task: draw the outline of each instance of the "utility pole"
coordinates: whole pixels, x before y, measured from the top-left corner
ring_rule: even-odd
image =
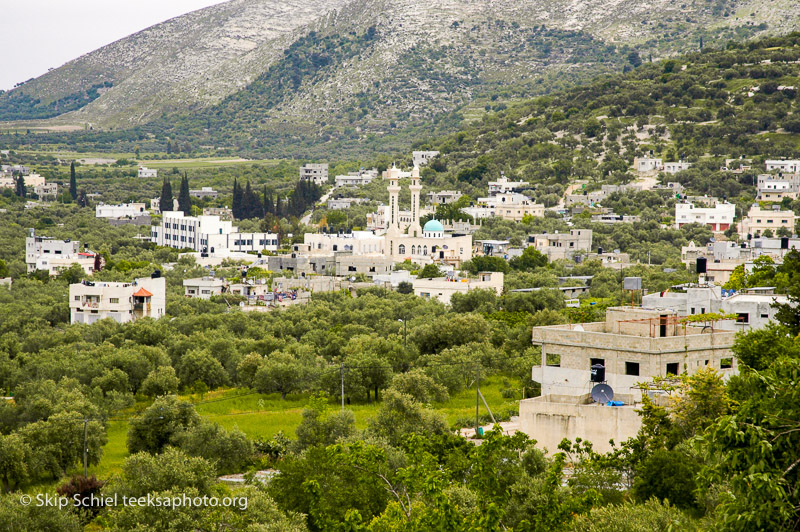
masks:
[[[479,404],[480,400],[479,379],[480,378],[479,371],[479,366],[476,366],[476,415],[475,426],[476,436],[478,435],[478,431],[480,426],[479,423]]]
[[[340,366],[341,382],[341,396],[342,412],[344,412],[345,407],[344,386],[344,366],[343,361]]]
[[[88,455],[87,432],[87,427],[89,419],[85,418],[83,421],[84,423],[83,446],[83,451],[84,473],[84,477],[87,478],[88,476]]]

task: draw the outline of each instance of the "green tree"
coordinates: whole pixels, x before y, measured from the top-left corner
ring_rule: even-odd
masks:
[[[84,436],[84,418],[77,412],[58,412],[46,419],[27,424],[20,429],[19,433],[33,452],[31,462],[34,472],[48,473],[55,478],[65,474],[67,469],[83,462]],[[99,463],[107,439],[105,429],[101,421],[91,420],[86,423],[88,464],[93,465]]]
[[[183,212],[187,216],[192,216],[192,204],[188,176],[185,172],[181,180],[178,201],[178,209]]]
[[[22,485],[29,479],[30,475],[28,464],[31,457],[32,451],[30,447],[25,441],[20,434],[14,433],[6,435],[0,435],[0,479],[2,483],[3,492],[7,492]]]
[[[261,393],[274,393],[278,391],[281,395],[281,399],[285,399],[288,393],[292,393],[303,389],[304,382],[308,375],[306,369],[300,361],[290,353],[274,353],[264,360],[255,375],[253,382],[255,388]]]
[[[376,416],[369,421],[368,432],[385,439],[392,445],[397,445],[402,438],[410,434],[444,434],[450,431],[447,422],[441,414],[425,407],[415,401],[411,396],[391,390],[387,390],[380,408]]]
[[[131,418],[129,425],[127,444],[129,452],[133,453],[144,451],[151,453],[160,453],[166,446],[170,444],[175,436],[186,429],[199,423],[200,419],[195,410],[194,406],[173,396],[164,396],[156,399],[151,406],[144,410],[141,415]]]
[[[198,382],[203,382],[210,389],[214,389],[225,384],[228,379],[228,375],[221,363],[206,350],[200,350],[186,353],[177,364],[177,373],[181,381],[182,386],[187,388]]]
[[[307,407],[302,410],[302,419],[295,431],[297,438],[295,445],[296,450],[300,451],[313,446],[326,446],[331,445],[342,439],[352,436],[356,431],[354,413],[350,410],[328,412],[325,399],[312,397]]]
[[[78,193],[76,175],[75,163],[73,160],[70,165],[69,193],[73,201],[76,201],[78,197]]]
[[[142,383],[140,388],[140,392],[147,396],[152,397],[177,393],[180,382],[173,367],[169,366],[162,366],[151,371]]]
[[[540,252],[533,246],[528,246],[520,256],[510,259],[509,262],[510,267],[516,270],[527,271],[531,271],[548,265],[548,260],[546,256]]]
[[[252,458],[254,451],[253,443],[238,429],[227,431],[216,423],[202,422],[195,425],[191,425],[174,436],[172,443],[188,454],[194,456],[199,456],[215,464],[218,473],[231,473],[241,471]]]
[[[162,213],[170,211],[173,209],[173,196],[170,179],[165,176],[163,180],[159,203],[159,207]]]

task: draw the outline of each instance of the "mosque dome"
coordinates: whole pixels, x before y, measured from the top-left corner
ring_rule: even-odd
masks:
[[[424,225],[423,229],[423,233],[427,233],[431,232],[442,233],[444,232],[444,228],[442,224],[434,219],[429,221]]]

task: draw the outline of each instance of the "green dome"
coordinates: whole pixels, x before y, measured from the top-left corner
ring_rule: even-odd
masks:
[[[442,224],[438,221],[434,219],[427,222],[423,228],[423,232],[444,232],[444,228]]]

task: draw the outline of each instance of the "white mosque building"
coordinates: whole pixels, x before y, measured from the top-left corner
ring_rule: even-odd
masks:
[[[411,183],[409,187],[411,194],[411,220],[406,229],[402,231],[399,213],[399,194],[401,189],[398,182],[401,177],[401,171],[395,167],[388,169],[386,177],[389,181],[389,214],[388,227],[385,233],[384,253],[398,263],[408,259],[419,264],[425,264],[433,262],[443,262],[457,266],[472,258],[472,235],[456,235],[445,233],[443,225],[437,220],[429,220],[424,227],[420,227],[420,195],[422,188],[420,181],[419,168],[415,166],[411,173]]]

